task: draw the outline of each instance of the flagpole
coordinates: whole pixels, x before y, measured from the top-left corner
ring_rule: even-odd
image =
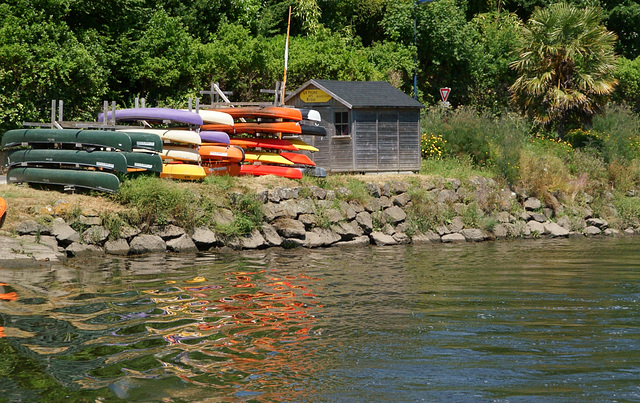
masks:
[[[289,8],[288,20],[286,40],[285,46],[284,61],[284,75],[282,87],[281,104],[284,104],[285,92],[286,81],[287,75],[288,55],[289,37],[290,29],[291,9],[291,5]]]

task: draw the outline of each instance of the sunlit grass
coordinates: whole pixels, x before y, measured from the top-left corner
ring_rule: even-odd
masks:
[[[424,175],[435,176],[446,178],[468,179],[479,176],[482,176],[490,178],[495,178],[496,174],[494,170],[488,167],[479,167],[472,162],[470,158],[465,158],[445,157],[447,158],[435,159],[422,159],[420,174]]]

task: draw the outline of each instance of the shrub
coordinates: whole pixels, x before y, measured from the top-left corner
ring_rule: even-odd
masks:
[[[610,162],[617,159],[631,160],[639,156],[637,147],[640,134],[640,118],[626,107],[618,105],[609,105],[606,109],[604,113],[594,118],[593,123],[593,130],[604,134],[601,153],[606,162]]]
[[[421,152],[422,158],[427,159],[441,159],[446,151],[445,147],[447,142],[443,138],[441,134],[437,135],[432,133],[423,133],[421,136]]]

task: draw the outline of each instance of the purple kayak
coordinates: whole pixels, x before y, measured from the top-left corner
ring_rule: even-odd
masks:
[[[160,121],[169,120],[178,123],[189,124],[201,126],[203,123],[202,117],[196,113],[182,110],[166,108],[132,108],[130,109],[120,109],[115,111],[115,117],[117,121],[147,120],[152,121]],[[102,122],[104,117],[102,112],[98,117],[98,121]],[[112,114],[110,110],[107,114],[107,118],[111,120]]]
[[[200,131],[199,134],[203,143],[219,143],[230,144],[230,139],[227,133],[219,131]]]

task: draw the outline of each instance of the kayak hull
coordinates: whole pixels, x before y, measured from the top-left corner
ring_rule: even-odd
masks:
[[[289,141],[287,140],[268,138],[230,138],[230,144],[240,147],[247,148],[263,148],[283,150],[296,151],[299,149]]]
[[[60,167],[64,165],[71,166],[76,168],[87,167],[125,173],[127,170],[127,159],[123,154],[118,152],[100,151],[89,152],[80,150],[50,149],[21,149],[10,151],[7,155],[7,164],[10,166],[40,166],[51,167],[55,166]]]
[[[233,162],[242,162],[245,158],[245,154],[243,150],[239,147],[232,146],[212,145],[201,145],[198,151],[202,160],[211,160]]]
[[[241,169],[241,164],[234,162],[220,162],[206,161],[201,164],[204,169],[207,176],[222,176],[226,175],[231,176],[239,176]]]
[[[0,143],[1,148],[30,145],[53,147],[55,145],[63,145],[72,146],[76,148],[86,148],[90,147],[105,148],[111,148],[126,151],[132,151],[132,142],[130,136],[125,133],[111,131],[93,130],[59,129],[16,129],[5,132]]]
[[[119,190],[120,183],[118,177],[111,173],[99,171],[87,170],[57,169],[34,167],[10,167],[7,173],[7,183],[20,183],[24,182],[32,184],[67,186],[77,187],[113,193]]]
[[[164,164],[162,172],[159,177],[165,178],[183,180],[190,180],[194,181],[198,180],[202,180],[206,175],[204,168],[202,166],[190,164]]]

